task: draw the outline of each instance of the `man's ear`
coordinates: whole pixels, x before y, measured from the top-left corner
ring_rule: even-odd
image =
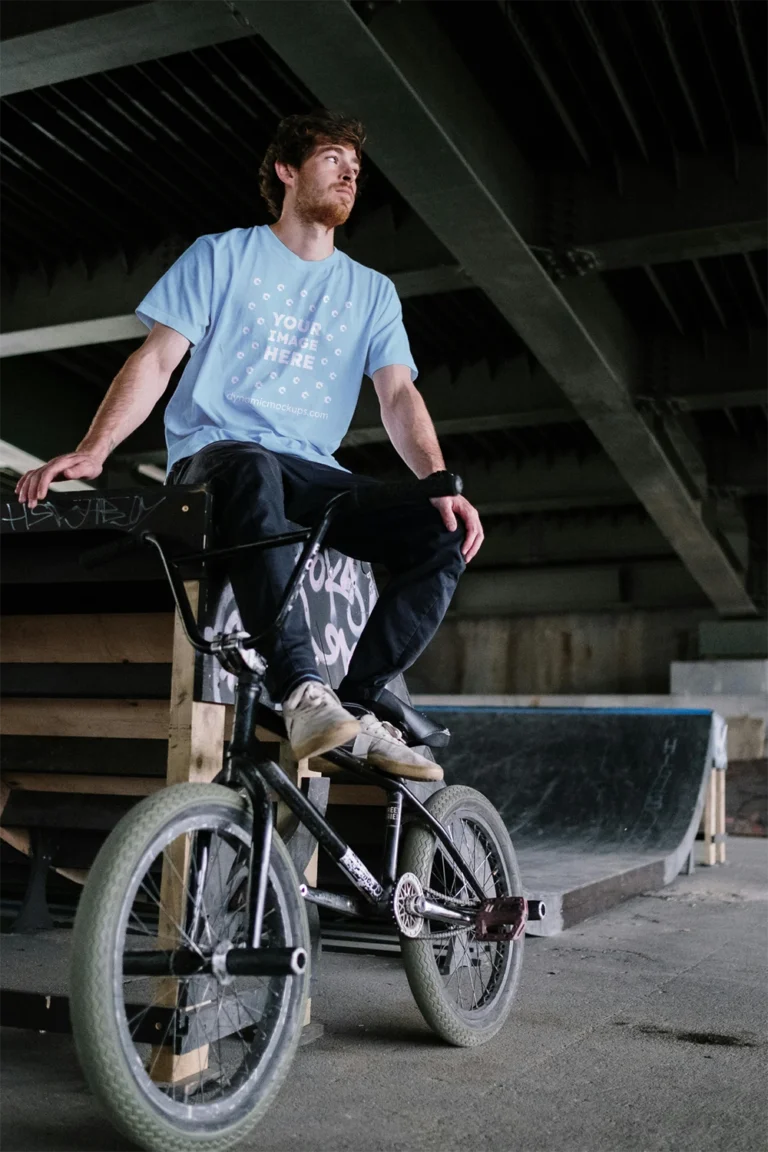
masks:
[[[296,170],[292,166],[280,161],[276,161],[274,166],[276,173],[281,181],[288,187],[292,187],[295,181],[296,175]]]

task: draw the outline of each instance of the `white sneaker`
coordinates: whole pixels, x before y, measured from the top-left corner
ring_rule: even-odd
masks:
[[[400,730],[387,721],[380,721],[372,713],[365,713],[360,718],[360,733],[353,742],[352,754],[363,759],[391,774],[405,778],[426,781],[438,781],[443,779],[443,769],[408,746]]]
[[[283,714],[289,742],[294,756],[299,760],[333,749],[355,738],[362,731],[359,722],[343,708],[334,692],[324,684],[309,679],[300,684],[291,694],[283,705]]]

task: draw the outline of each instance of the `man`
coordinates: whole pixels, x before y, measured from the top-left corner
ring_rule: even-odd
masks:
[[[315,523],[332,495],[375,480],[349,474],[332,458],[351,422],[364,374],[374,381],[385,429],[399,454],[419,479],[445,467],[431,420],[414,382],[416,374],[394,285],[385,277],[353,261],[334,247],[334,229],[348,219],[356,198],[364,135],[360,122],[322,111],[283,119],[261,167],[261,191],[277,223],[200,237],[154,286],[136,310],[151,332],[118,374],[78,449],[26,474],[17,485],[18,498],[34,508],[55,478],[92,479],[100,474],[108,454],[146,419],[190,345],[191,357],[165,413],[169,483],[206,483],[212,488],[219,545],[245,543]],[[442,775],[435,765],[408,746],[396,727],[379,721],[371,710],[391,679],[411,665],[432,638],[448,606],[459,575],[480,547],[484,536],[477,511],[461,496],[373,513],[349,513],[335,521],[327,545],[355,558],[386,564],[392,575],[362,634],[336,696],[318,674],[310,637],[301,613],[292,611],[280,636],[266,636],[261,649],[269,664],[267,685],[274,700],[282,701],[288,735],[295,757],[317,756],[353,739],[355,753],[397,775],[429,780]],[[245,628],[260,635],[274,619],[294,563],[291,551],[280,548],[251,553],[231,564],[229,574]]]

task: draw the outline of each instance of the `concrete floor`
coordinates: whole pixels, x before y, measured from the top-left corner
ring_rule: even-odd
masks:
[[[519,999],[505,1030],[493,1043],[476,1050],[452,1050],[433,1039],[414,1006],[400,964],[396,959],[325,954],[313,1015],[325,1025],[324,1037],[299,1051],[291,1079],[247,1149],[262,1152],[340,1152],[491,1150],[497,1152],[634,1152],[704,1150],[764,1152],[768,1146],[768,1111],[766,1106],[768,842],[743,839],[728,842],[729,865],[684,876],[662,892],[635,899],[554,939],[528,939]],[[2,1146],[6,1152],[119,1152],[132,1148],[100,1118],[76,1067],[70,1038],[2,1029]]]

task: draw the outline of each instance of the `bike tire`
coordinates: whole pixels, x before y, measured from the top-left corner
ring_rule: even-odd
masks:
[[[492,944],[476,941],[472,928],[453,936],[452,954],[444,953],[442,941],[401,936],[401,950],[409,985],[424,1019],[440,1037],[454,1046],[471,1047],[485,1043],[498,1033],[510,1014],[519,983],[523,954],[523,939]],[[522,882],[512,842],[498,812],[480,792],[464,786],[451,786],[434,793],[424,804],[432,816],[451,831],[454,842],[469,862],[488,896],[523,896]],[[450,876],[457,877],[433,832],[424,824],[415,822],[406,829],[400,860],[400,872],[414,873],[423,887],[451,894]],[[475,992],[474,968],[482,981],[483,958],[490,981],[476,1005],[461,1003],[460,989],[470,983]],[[473,863],[478,857],[478,847],[485,853],[490,866],[475,867]],[[461,954],[455,965],[456,952],[461,946],[468,978],[462,982]],[[424,929],[438,933],[445,925],[427,921]]]
[[[115,1126],[147,1152],[223,1152],[248,1136],[265,1113],[288,1073],[299,1042],[304,1022],[310,975],[309,965],[300,976],[265,979],[265,1017],[272,1031],[249,1041],[256,1051],[253,1069],[222,1103],[221,1114],[205,1103],[204,1072],[200,1072],[201,1107],[191,1107],[167,1096],[169,1089],[155,1084],[142,1064],[131,1027],[121,954],[127,940],[132,948],[130,920],[141,882],[140,873],[155,853],[162,844],[172,844],[177,836],[195,836],[202,827],[222,828],[222,841],[246,858],[251,828],[250,809],[243,796],[220,785],[179,784],[139,802],[115,828],[100,851],[82,892],[73,933],[70,1010],[77,1055],[90,1087]],[[268,887],[268,899],[274,940],[285,946],[310,948],[308,924],[296,873],[285,846],[276,833],[273,838]],[[245,1053],[248,1028],[234,1032]],[[214,1041],[222,1045],[222,1033],[217,1014]],[[194,977],[211,981],[215,995],[224,995],[212,977]],[[244,920],[241,900],[237,914]],[[225,1064],[219,1055],[223,1079]]]

